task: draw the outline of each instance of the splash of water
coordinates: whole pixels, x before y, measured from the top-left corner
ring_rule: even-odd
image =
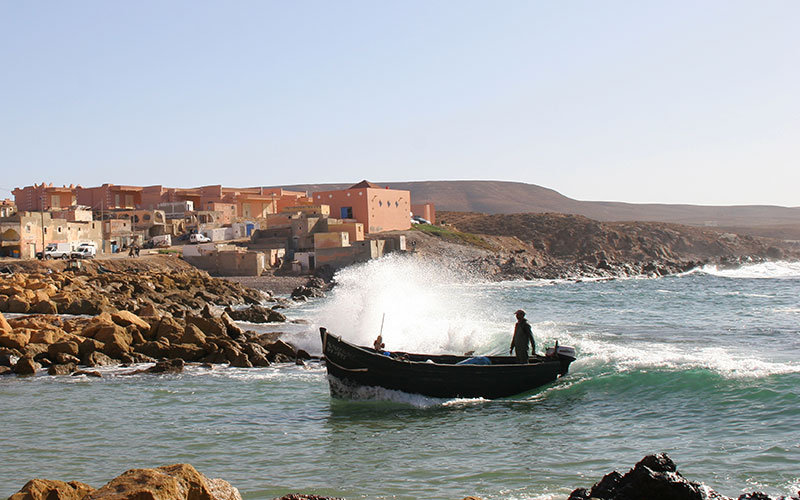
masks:
[[[495,311],[496,307],[487,296],[476,292],[474,288],[463,286],[481,279],[468,270],[443,266],[439,263],[422,258],[402,256],[392,256],[347,268],[336,274],[337,286],[315,315],[316,323],[349,341],[362,345],[370,345],[381,331],[387,349],[414,352],[438,353],[483,352],[491,342],[499,328],[507,328],[498,319],[498,315],[508,311]]]

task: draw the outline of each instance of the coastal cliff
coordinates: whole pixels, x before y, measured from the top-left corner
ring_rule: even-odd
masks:
[[[768,260],[797,260],[800,256],[800,247],[796,242],[728,233],[682,225],[651,222],[600,222],[577,215],[549,214],[484,214],[465,212],[439,212],[438,217],[441,229],[419,225],[407,233],[412,249],[433,256],[456,259],[468,264],[479,273],[494,279],[509,279],[611,277],[639,275],[657,276],[681,272],[706,264],[731,265]]]

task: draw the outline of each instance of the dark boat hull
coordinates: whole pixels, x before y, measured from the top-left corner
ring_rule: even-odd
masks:
[[[331,394],[336,397],[346,397],[347,387],[376,387],[440,398],[501,398],[523,393],[554,381],[560,376],[565,374],[572,359],[554,359],[538,356],[530,357],[530,364],[516,364],[513,357],[499,356],[489,357],[492,365],[457,365],[457,363],[468,358],[463,356],[441,355],[426,355],[407,353],[392,353],[391,357],[378,353],[373,350],[351,344],[321,329],[321,336],[328,375],[336,379],[331,381]]]

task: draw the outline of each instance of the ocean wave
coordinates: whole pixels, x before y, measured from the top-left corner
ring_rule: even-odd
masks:
[[[749,355],[732,352],[722,347],[707,347],[693,348],[671,344],[647,343],[634,346],[623,346],[585,338],[569,340],[578,348],[579,357],[570,370],[582,370],[590,372],[614,371],[619,372],[644,371],[651,370],[682,371],[703,370],[715,373],[725,378],[745,378],[754,379],[777,375],[800,373],[800,364],[793,362],[781,362],[755,358]]]
[[[752,264],[746,264],[739,267],[732,268],[726,267],[721,268],[716,265],[705,265],[697,271],[707,274],[720,277],[744,279],[789,278],[800,278],[800,262],[775,261]]]

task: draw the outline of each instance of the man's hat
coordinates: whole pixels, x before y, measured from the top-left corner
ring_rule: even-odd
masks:
[[[518,310],[513,314],[517,315],[522,314],[520,315],[525,316],[525,311],[520,309],[521,310]]]

